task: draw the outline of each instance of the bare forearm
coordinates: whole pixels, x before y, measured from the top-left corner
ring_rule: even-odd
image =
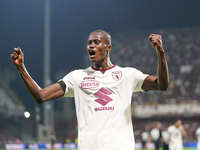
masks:
[[[169,78],[168,67],[165,56],[164,51],[164,50],[162,51],[157,51],[158,63],[157,74],[157,78],[158,86],[159,90],[166,90],[168,86],[169,82]]]
[[[149,142],[150,144],[151,138],[152,140],[151,136],[149,136],[145,144],[145,146],[146,148]]]
[[[172,143],[171,137],[171,133],[169,133],[169,143]]]
[[[14,48],[14,52],[11,55],[11,59],[17,70],[24,84],[28,91],[36,102],[39,103],[41,103],[50,100],[58,98],[63,96],[64,94],[64,92],[59,84],[60,83],[56,83],[49,86],[43,89],[39,87],[37,83],[33,80],[27,71],[24,65],[23,60],[23,54],[21,50],[21,48],[17,47],[19,48]]]
[[[40,91],[41,89],[37,83],[33,80],[27,71],[24,65],[19,65],[21,66],[17,66],[16,68],[26,88],[30,94],[37,103],[42,103]]]
[[[183,126],[180,126],[179,128],[181,131],[183,139],[185,136],[186,138],[186,132]]]
[[[157,76],[150,76],[150,75],[146,78],[144,83],[143,85],[143,89],[146,90],[161,90],[163,91],[167,89],[169,82],[168,72],[168,68],[166,60],[165,55],[162,44],[162,39],[161,35],[155,34],[151,34],[148,38],[153,48],[156,50],[158,63],[157,70]]]

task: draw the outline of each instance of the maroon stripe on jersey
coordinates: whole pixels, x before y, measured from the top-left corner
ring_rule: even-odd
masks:
[[[99,71],[103,73],[103,74],[108,70],[113,68],[117,65],[113,65],[112,67],[105,69],[97,69],[92,66],[90,67],[94,70]]]

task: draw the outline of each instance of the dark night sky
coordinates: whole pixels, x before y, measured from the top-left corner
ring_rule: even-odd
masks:
[[[74,70],[72,69],[81,68],[81,63],[82,57],[86,51],[86,41],[90,32],[97,29],[102,29],[112,34],[121,31],[131,31],[147,29],[162,28],[184,27],[191,26],[196,26],[200,25],[200,1],[190,0],[110,0],[59,0],[51,0],[51,53],[52,59],[51,63],[52,77],[58,69]],[[25,64],[32,77],[36,80],[38,84],[42,86],[43,82],[43,54],[44,8],[44,0],[0,0],[0,44],[1,54],[0,65],[1,69],[8,68],[15,71],[15,67],[12,64],[10,57],[14,47],[21,47],[25,57]],[[34,103],[30,100],[26,100],[31,98],[22,83],[19,76],[16,77],[18,81],[14,81],[11,85],[13,90],[17,92],[21,100],[25,103],[28,108]]]

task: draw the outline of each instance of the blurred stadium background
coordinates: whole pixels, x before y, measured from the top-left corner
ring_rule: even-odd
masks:
[[[13,51],[13,47],[21,47],[25,57],[25,64],[29,72],[35,81],[42,87],[46,86],[45,76],[45,41],[46,37],[45,30],[45,7],[48,2],[49,6],[49,13],[50,17],[49,24],[50,28],[49,37],[50,60],[49,61],[48,84],[56,82],[66,74],[75,69],[87,67],[91,65],[86,52],[86,40],[91,31],[98,29],[104,30],[110,33],[112,37],[113,47],[111,51],[111,58],[113,63],[122,66],[131,66],[140,70],[145,73],[154,75],[156,74],[157,62],[155,50],[150,45],[147,38],[151,33],[161,34],[163,39],[163,44],[167,58],[170,76],[170,84],[167,92],[157,92],[135,93],[132,98],[132,114],[135,138],[140,148],[141,138],[141,133],[145,130],[149,131],[153,126],[153,122],[160,121],[163,129],[172,124],[174,120],[181,119],[187,132],[187,136],[184,140],[184,146],[195,148],[197,140],[195,132],[200,125],[200,21],[199,17],[200,11],[200,2],[185,0],[180,1],[154,0],[145,1],[133,0],[119,1],[121,0],[106,0],[96,1],[88,0],[84,1],[62,0],[36,0],[32,1],[20,0],[0,0],[0,46],[1,50],[0,69],[0,149],[21,149],[25,146],[31,149],[50,147],[51,135],[55,135],[56,148],[75,149],[77,140],[77,126],[75,108],[73,98],[61,98],[49,103],[39,105],[33,100],[26,90],[17,72],[10,59],[10,55]],[[30,117],[23,114],[27,111],[30,113]],[[20,143],[23,145],[15,145]]]

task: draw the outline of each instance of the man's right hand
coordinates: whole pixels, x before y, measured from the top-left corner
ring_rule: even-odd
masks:
[[[17,47],[19,48],[14,48],[14,52],[11,54],[11,58],[14,65],[17,66],[24,64],[23,63],[23,54],[21,50],[21,48]]]

